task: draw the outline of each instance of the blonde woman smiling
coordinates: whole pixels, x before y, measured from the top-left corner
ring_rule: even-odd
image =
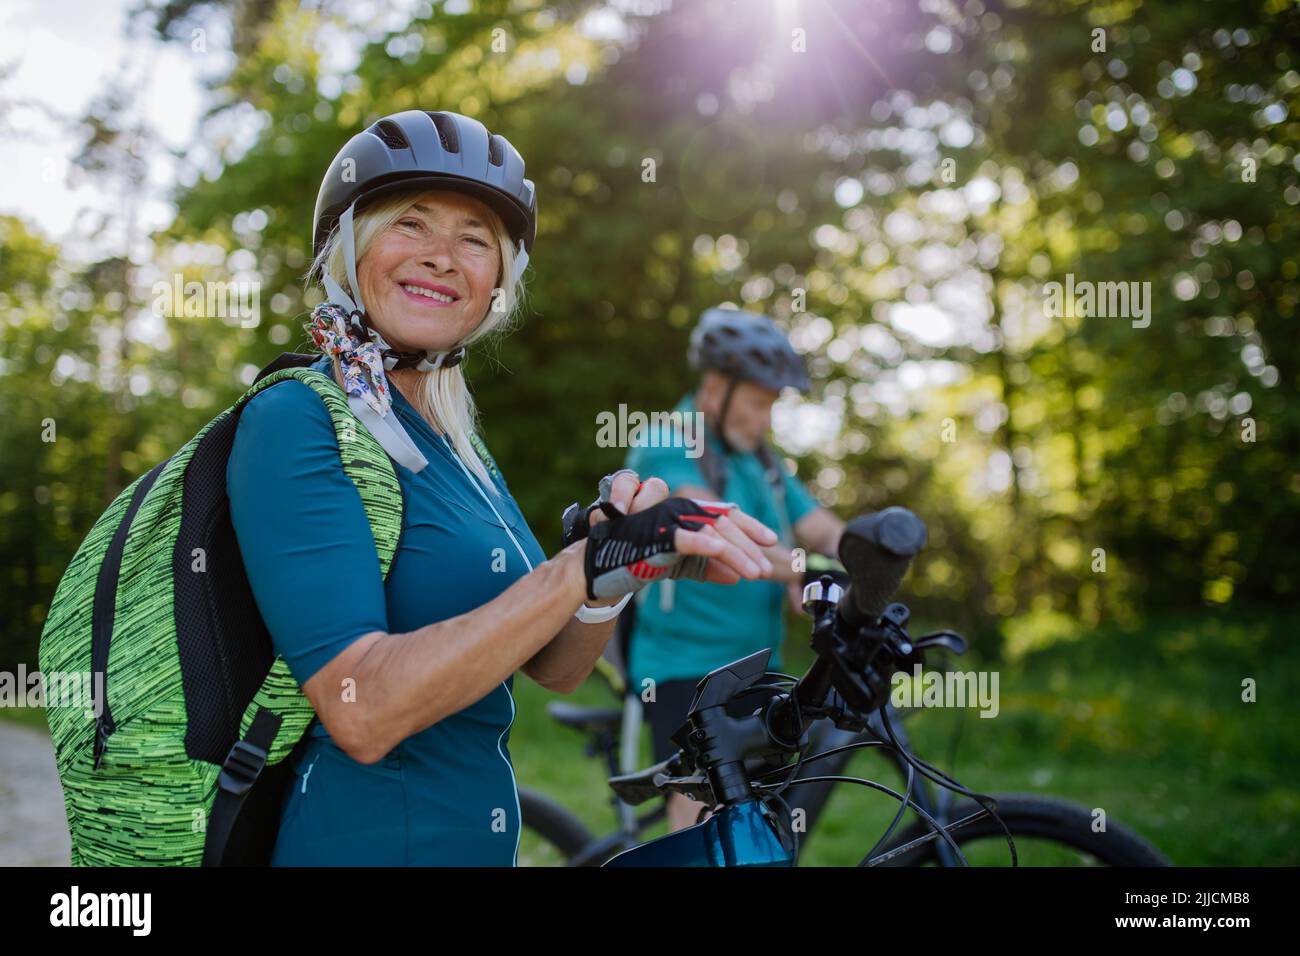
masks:
[[[475,120],[455,113],[412,110],[384,118],[349,140],[326,172],[314,213],[314,270],[327,296],[307,326],[322,354],[314,367],[335,377],[364,425],[392,456],[404,499],[402,534],[388,577],[381,577],[374,538],[356,488],[343,470],[331,417],[312,388],[287,381],[252,398],[241,417],[226,473],[232,520],[254,595],[272,638],[316,712],[283,805],[273,865],[514,865],[521,817],[508,745],[515,710],[511,689],[516,670],[556,693],[570,693],[585,679],[613,632],[614,617],[632,591],[661,576],[689,576],[726,584],[771,573],[761,549],[776,542],[776,534],[735,508],[669,497],[663,481],[624,470],[602,480],[603,506],[587,512],[561,552],[547,559],[476,430],[476,412],[460,364],[467,350],[508,322],[536,233],[535,189],[514,146]]]

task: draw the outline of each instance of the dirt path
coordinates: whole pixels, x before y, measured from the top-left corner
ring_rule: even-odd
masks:
[[[0,721],[0,866],[67,866],[70,861],[70,841],[53,749],[47,734],[7,721]]]

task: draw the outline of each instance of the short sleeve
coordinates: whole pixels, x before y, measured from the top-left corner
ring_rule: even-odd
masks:
[[[809,493],[803,483],[799,481],[797,477],[788,471],[783,461],[779,461],[778,465],[785,487],[788,518],[792,526],[808,514],[821,506],[817,500]]]
[[[253,594],[277,650],[301,685],[360,636],[387,629],[386,596],[373,534],[359,493],[343,469],[332,420],[321,398],[307,385],[291,380],[273,385],[250,400],[242,412],[226,470],[232,522]]]

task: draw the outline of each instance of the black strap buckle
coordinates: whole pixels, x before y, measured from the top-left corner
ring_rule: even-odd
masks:
[[[580,505],[575,501],[566,508],[562,516],[562,543],[566,547],[574,542],[586,538],[588,531],[585,514]]]
[[[232,747],[223,764],[218,784],[221,789],[237,796],[243,796],[255,783],[266,763],[267,751],[244,740],[239,740]]]
[[[562,516],[562,542],[565,547],[589,536],[591,527],[590,517],[593,512],[599,509],[612,521],[626,516],[609,501],[603,501],[598,498],[584,509],[576,501],[566,508]]]

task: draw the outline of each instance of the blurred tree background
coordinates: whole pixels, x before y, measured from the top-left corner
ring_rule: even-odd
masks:
[[[46,606],[76,545],[111,498],[225,407],[278,352],[306,348],[302,324],[318,293],[304,289],[313,204],[327,162],[352,134],[388,112],[420,107],[468,112],[517,145],[538,188],[540,223],[522,324],[468,365],[487,440],[543,545],[558,546],[558,513],[622,460],[623,450],[595,446],[598,411],[669,408],[690,387],[684,345],[700,310],[725,300],[776,316],[811,361],[817,393],[778,405],[778,437],[822,501],[846,518],[889,504],[907,504],[929,522],[932,542],[906,586],[924,620],[966,628],[983,656],[1012,658],[1097,628],[1139,629],[1146,620],[1259,615],[1286,622],[1300,585],[1300,418],[1295,320],[1300,229],[1300,11],[1288,0],[1224,3],[773,0],[524,0],[383,5],[293,0],[176,0],[143,4],[137,16],[165,42],[203,57],[220,42],[231,66],[212,86],[196,156],[175,188],[175,222],[153,238],[149,260],[116,257],[74,270],[29,223],[0,218],[1,439],[7,452],[0,467],[0,667],[33,660]],[[121,185],[125,218],[149,131],[129,118],[125,90],[108,90],[86,117],[78,174]],[[261,323],[151,313],[149,288],[176,275],[202,281],[260,280]],[[1045,285],[1075,282],[1150,282],[1150,319],[1046,314]],[[1288,625],[1278,623],[1249,645],[1261,655]],[[52,418],[59,440],[40,440]]]
[[[221,161],[190,169],[176,189],[177,216],[148,262],[115,257],[75,271],[26,223],[6,218],[1,266],[6,445],[0,535],[5,572],[3,663],[32,656],[46,603],[81,535],[115,493],[195,432],[281,350],[306,347],[302,323],[317,294],[303,289],[311,213],[325,163],[352,133],[385,113],[415,107],[465,111],[512,138],[539,188],[541,223],[523,323],[469,366],[489,442],[544,543],[557,543],[557,512],[623,455],[593,442],[598,410],[668,408],[688,387],[684,340],[701,308],[726,300],[778,316],[811,359],[819,388],[809,408],[779,407],[779,434],[824,502],[846,516],[900,502],[928,518],[934,541],[912,585],[927,607],[979,632],[993,651],[1013,621],[1124,619],[1161,608],[1293,602],[1300,574],[1296,548],[1300,413],[1286,401],[1297,385],[1300,57],[1294,4],[926,4],[742,3],[417,3],[407,17],[336,3],[173,2],[139,11],[163,39],[204,56],[212,23],[223,23],[233,67],[211,91],[202,144]],[[127,90],[109,90],[81,121],[86,141],[75,170],[120,189],[126,219],[149,131],[131,125]],[[260,280],[262,322],[151,314],[149,288],[177,274],[202,281]],[[1047,317],[1044,283],[1151,282],[1149,328],[1118,317]],[[63,441],[40,442],[46,418]]]

